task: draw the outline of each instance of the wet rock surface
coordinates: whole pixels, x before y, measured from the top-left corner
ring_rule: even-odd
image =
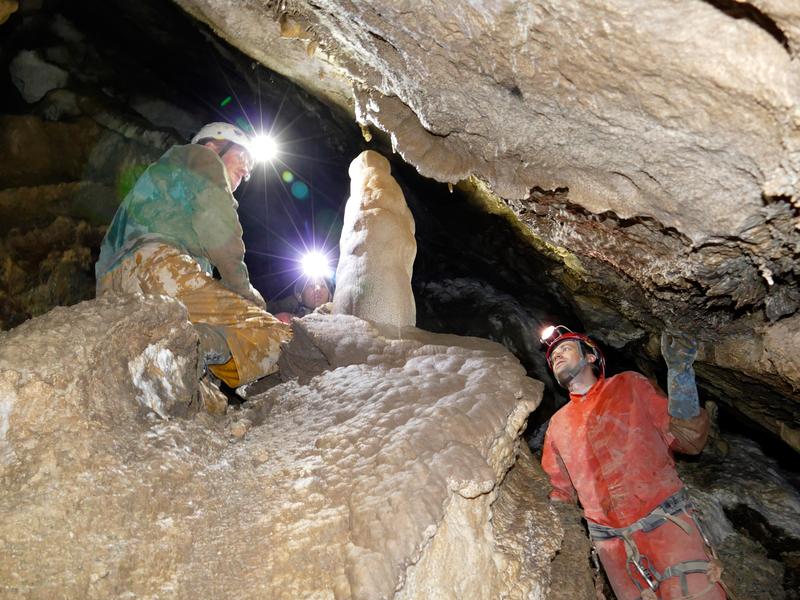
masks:
[[[725,567],[725,579],[739,598],[767,599],[798,598],[800,542],[800,524],[797,519],[800,509],[797,475],[787,471],[766,455],[756,443],[741,436],[731,435],[712,439],[700,459],[677,462],[680,475],[688,487],[693,500],[701,511],[707,533],[714,544]]]
[[[194,411],[197,371],[192,361],[197,342],[180,304],[156,298],[108,298],[56,310],[0,336],[0,380],[2,384],[2,521],[3,591],[40,599],[57,594],[86,597],[129,595],[173,597],[222,596],[293,598],[315,595],[358,598],[421,597],[423,590],[440,589],[444,597],[459,598],[459,586],[486,591],[486,597],[545,598],[553,581],[550,566],[564,534],[556,514],[548,507],[543,473],[527,458],[517,459],[524,420],[540,401],[541,385],[527,378],[520,364],[499,345],[477,339],[435,335],[410,328],[394,338],[351,316],[310,316],[302,320],[308,341],[327,355],[329,364],[303,383],[296,380],[277,385],[221,418]]]

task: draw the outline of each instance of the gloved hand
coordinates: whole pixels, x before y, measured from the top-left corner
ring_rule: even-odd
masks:
[[[661,337],[661,351],[668,368],[668,394],[669,398],[668,411],[671,416],[681,419],[691,419],[700,413],[699,402],[694,372],[692,365],[697,355],[697,345],[694,339],[682,334],[671,334],[664,331]]]

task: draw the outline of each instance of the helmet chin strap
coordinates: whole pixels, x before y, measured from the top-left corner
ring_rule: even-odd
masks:
[[[557,381],[564,388],[568,388],[570,382],[589,364],[583,355],[582,355],[578,363],[573,368],[566,371],[562,371],[559,375],[554,373]]]
[[[218,156],[221,158],[231,149],[234,144],[233,143],[233,142],[228,141],[223,145],[221,146],[218,152]]]

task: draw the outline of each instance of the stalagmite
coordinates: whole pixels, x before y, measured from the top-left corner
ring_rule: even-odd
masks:
[[[338,314],[350,314],[366,320],[398,327],[414,326],[416,322],[416,307],[411,288],[412,266],[416,255],[415,224],[399,186],[391,175],[389,161],[375,151],[365,151],[352,162],[349,169],[351,180],[351,194],[346,206],[340,245],[340,258],[336,275],[337,287],[334,299],[334,312]]]

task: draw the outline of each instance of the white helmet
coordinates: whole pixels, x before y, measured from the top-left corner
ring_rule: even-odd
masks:
[[[253,165],[253,157],[251,147],[252,139],[239,128],[226,122],[213,122],[202,127],[191,140],[192,144],[202,143],[210,139],[229,142],[219,152],[220,157],[224,156],[233,143],[247,149],[248,163],[247,173],[244,177],[245,181],[249,180]]]
[[[192,139],[190,143],[197,143],[202,141],[211,139],[228,141],[240,145],[249,150],[251,142],[249,136],[236,126],[225,122],[213,122],[202,127]]]

